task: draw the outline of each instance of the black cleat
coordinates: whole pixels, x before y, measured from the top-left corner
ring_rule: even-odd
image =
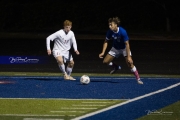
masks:
[[[115,67],[112,71],[111,69],[110,74],[114,74],[116,71],[122,69],[120,68],[122,67],[119,66]]]

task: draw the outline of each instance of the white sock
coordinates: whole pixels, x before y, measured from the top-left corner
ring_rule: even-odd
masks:
[[[67,75],[71,75],[72,71],[73,68],[67,67],[66,69]]]
[[[134,66],[131,70],[131,72],[135,72],[136,71],[136,67]]]
[[[111,63],[110,61],[109,66],[114,68],[115,67],[116,67],[117,65],[118,69],[122,69],[120,68],[122,67],[112,62]]]
[[[111,62],[110,61],[109,66],[112,66],[114,64]]]
[[[65,65],[63,63],[62,65],[58,65],[62,73],[65,74],[66,73],[65,69]]]

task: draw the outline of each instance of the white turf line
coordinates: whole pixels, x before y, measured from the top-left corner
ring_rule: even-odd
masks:
[[[180,84],[180,82],[178,83],[165,88],[158,90],[154,92],[152,92],[148,94],[143,95],[129,100],[125,102],[114,105],[107,108],[96,111],[82,116],[71,119],[72,120],[78,120],[92,116],[96,114],[98,114],[109,110],[123,105],[136,101],[144,98],[147,97],[160,93],[165,91],[179,86]]]

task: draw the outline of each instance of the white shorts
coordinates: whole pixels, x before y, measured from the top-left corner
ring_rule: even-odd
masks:
[[[59,56],[62,56],[64,63],[66,63],[66,61],[70,61],[74,59],[73,58],[70,52],[68,51],[54,50],[53,51],[53,55],[55,58]]]
[[[112,47],[110,51],[107,53],[110,54],[112,56],[117,58],[121,55],[123,55],[125,58],[127,55],[126,49],[122,49],[118,50],[113,47]],[[130,53],[131,57],[132,55],[131,54],[131,50]]]

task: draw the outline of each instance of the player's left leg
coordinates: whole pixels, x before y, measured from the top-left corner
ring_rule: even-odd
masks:
[[[74,65],[73,57],[72,56],[70,52],[68,51],[66,51],[64,55],[64,58],[66,62],[67,60],[67,65],[66,72],[69,77],[69,80],[77,80],[75,79],[71,76],[71,75]]]
[[[133,63],[131,51],[130,52],[130,59],[129,57],[130,61],[128,60],[127,55],[126,49],[124,49],[123,48],[122,53],[125,58],[127,64],[131,71],[132,73],[133,71],[134,76],[135,76],[138,83],[139,84],[143,84],[143,83],[140,79],[139,73],[138,73],[137,69]]]
[[[74,61],[72,60],[70,61],[69,61],[66,69],[67,75],[68,75],[70,80],[77,80],[71,76],[72,71],[74,66]]]

